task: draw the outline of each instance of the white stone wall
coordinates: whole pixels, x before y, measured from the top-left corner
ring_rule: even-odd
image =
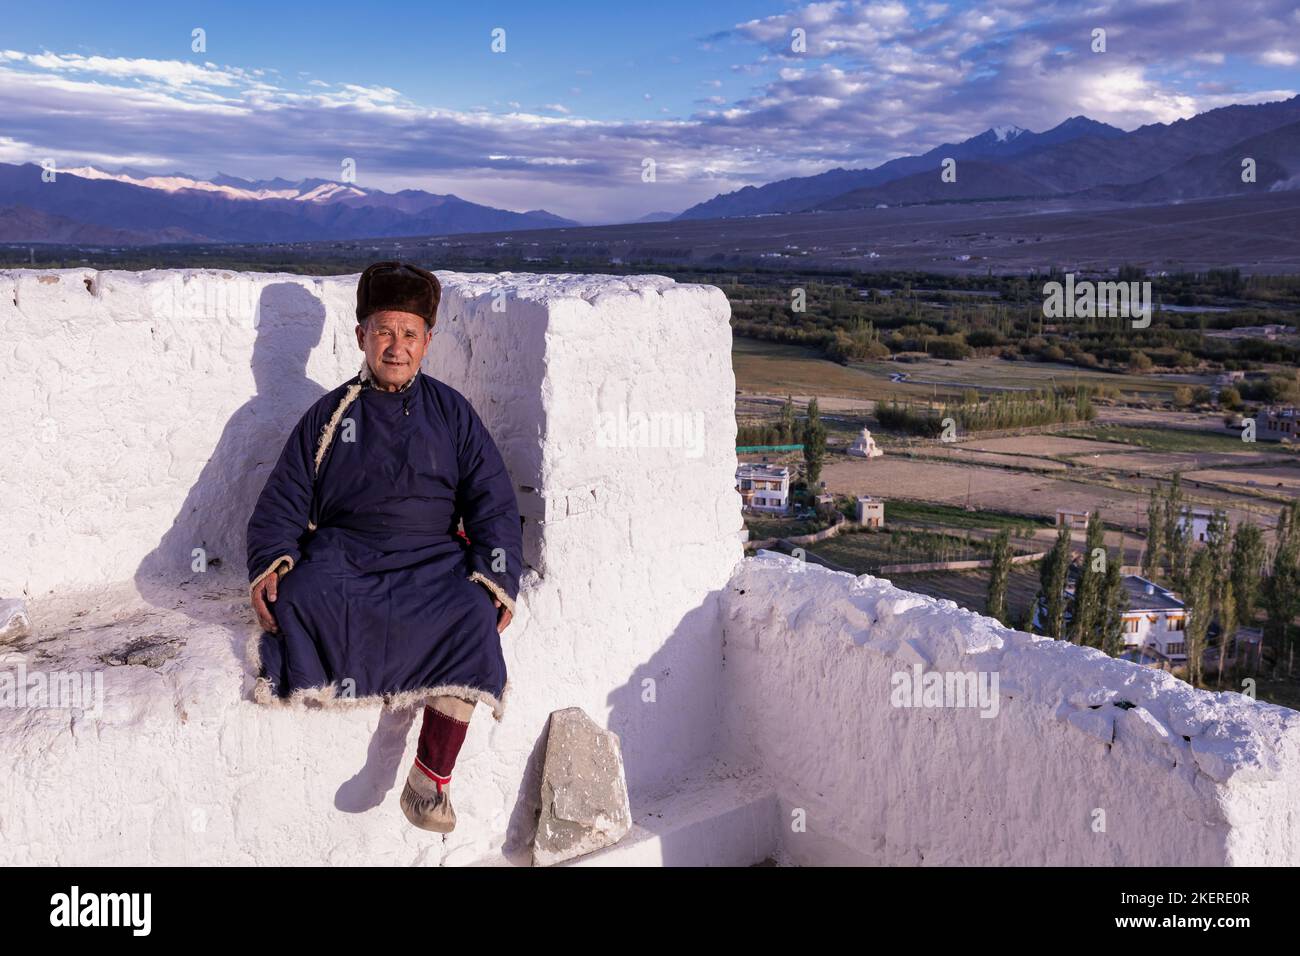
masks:
[[[467,394],[491,431],[515,480],[524,516],[527,571],[515,620],[502,636],[511,681],[502,723],[480,707],[458,762],[454,786],[461,823],[446,840],[409,827],[396,804],[419,726],[370,713],[270,712],[248,701],[241,647],[256,627],[247,605],[243,533],[252,505],[292,425],[313,400],[357,372],[362,356],[353,336],[356,276],[321,278],[195,270],[138,272],[0,271],[0,395],[8,412],[6,452],[0,462],[0,597],[28,596],[40,643],[3,653],[0,668],[97,669],[105,676],[106,707],[100,716],[0,709],[0,733],[8,763],[0,777],[0,862],[467,862],[527,835],[547,714],[575,704],[621,736],[629,786],[635,794],[670,787],[677,774],[716,750],[721,659],[717,599],[741,554],[729,309],[721,291],[663,278],[438,273],[445,291],[425,370]],[[177,650],[156,665],[106,666],[100,658],[133,639]],[[618,421],[644,413],[695,433],[618,431]],[[196,546],[207,553],[208,571],[191,570]]]
[[[786,849],[795,863],[921,865],[1149,865],[1300,864],[1300,713],[1228,693],[1197,692],[1168,673],[1109,658],[1099,651],[1016,632],[953,604],[897,589],[884,579],[842,574],[766,552],[743,562],[723,598],[725,730],[732,759],[762,765],[777,787]],[[997,708],[946,706],[907,707],[894,677],[958,672],[998,675]]]

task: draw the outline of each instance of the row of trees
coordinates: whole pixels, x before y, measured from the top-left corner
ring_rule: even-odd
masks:
[[[1122,617],[1128,605],[1119,561],[1111,559],[1104,542],[1105,527],[1099,512],[1093,512],[1088,523],[1084,556],[1077,576],[1072,601],[1068,591],[1072,558],[1069,529],[1061,528],[1052,549],[1039,564],[1040,586],[1037,603],[1043,610],[1042,631],[1056,639],[1069,639],[1072,643],[1100,648],[1114,657],[1122,650]],[[1009,623],[1007,593],[1011,563],[1010,535],[1005,529],[995,539],[988,593],[988,613],[1005,623]]]
[[[1189,683],[1206,685],[1204,660],[1214,625],[1218,624],[1218,687],[1223,687],[1230,645],[1238,627],[1255,624],[1261,611],[1266,613],[1265,634],[1292,666],[1297,632],[1294,622],[1300,611],[1300,501],[1293,502],[1280,514],[1275,544],[1270,552],[1260,528],[1247,519],[1232,530],[1223,511],[1216,511],[1208,522],[1203,548],[1193,540],[1193,521],[1176,474],[1165,492],[1153,490],[1148,508],[1148,536],[1142,564],[1143,575],[1182,595],[1186,612],[1184,637]],[[1129,604],[1117,558],[1112,559],[1104,544],[1104,526],[1099,512],[1091,514],[1073,593],[1069,592],[1072,557],[1069,531],[1061,528],[1053,548],[1040,564],[1040,630],[1052,637],[1099,648],[1115,657],[1123,650],[1123,615]],[[988,613],[1008,624],[1007,590],[1011,556],[1009,536],[1005,531],[995,539],[988,591]]]
[[[944,420],[949,419],[964,432],[995,430],[1092,420],[1095,416],[1090,389],[1084,385],[1072,390],[1043,390],[1026,393],[1001,392],[982,398],[972,390],[965,394],[959,403],[943,405],[939,410],[931,406],[916,407],[910,403],[900,404],[895,398],[888,405],[877,403],[876,418],[884,426],[925,437],[940,437],[944,432]]]

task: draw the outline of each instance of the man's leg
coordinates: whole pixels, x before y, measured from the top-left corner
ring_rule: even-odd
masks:
[[[439,793],[450,782],[451,774],[468,729],[468,724],[475,708],[475,702],[452,696],[438,696],[425,704],[424,717],[417,750],[416,764],[437,786]]]
[[[403,791],[401,802],[403,810],[410,822],[425,829],[444,832],[454,829],[456,820],[448,789],[454,765],[467,731],[469,721],[476,703],[449,695],[430,699],[425,705],[416,758]]]

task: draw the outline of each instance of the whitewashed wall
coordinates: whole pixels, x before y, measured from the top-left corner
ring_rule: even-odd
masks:
[[[1300,713],[1232,694],[1195,691],[1168,673],[1109,658],[1100,651],[1004,629],[997,622],[939,600],[899,590],[883,579],[847,575],[765,553],[743,562],[723,598],[726,739],[735,759],[763,766],[777,786],[786,848],[796,863],[881,865],[1300,865]],[[971,672],[998,675],[996,708],[909,706],[893,675],[913,675],[916,665],[925,673]]]
[[[251,507],[291,427],[310,402],[356,373],[362,359],[353,334],[356,276],[325,278],[193,270],[140,272],[0,271],[0,395],[8,413],[6,451],[0,458],[0,597],[28,596],[42,644],[23,653],[8,652],[0,666],[105,670],[107,705],[102,717],[69,721],[67,712],[0,711],[0,731],[10,763],[0,781],[0,862],[460,862],[481,857],[528,830],[530,792],[550,711],[576,705],[620,735],[632,791],[660,789],[717,748],[721,657],[716,600],[741,554],[728,303],[720,290],[651,277],[438,274],[445,292],[425,370],[467,394],[492,432],[518,488],[529,565],[516,619],[502,637],[510,676],[503,722],[479,707],[456,770],[458,829],[443,842],[406,825],[396,803],[418,730],[370,713],[271,713],[248,701],[241,646],[255,625],[246,601],[243,532]],[[157,666],[104,666],[97,656],[128,638],[178,642],[179,654]],[[693,433],[617,433],[620,414],[702,428],[698,444]],[[190,569],[195,546],[213,562],[199,575]],[[104,823],[118,815],[129,838],[106,835]],[[192,815],[211,822],[195,837]]]

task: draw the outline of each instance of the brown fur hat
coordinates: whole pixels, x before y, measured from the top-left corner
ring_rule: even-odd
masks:
[[[429,328],[433,327],[441,296],[441,285],[433,273],[412,264],[391,260],[376,262],[366,268],[358,282],[356,314],[358,323],[362,323],[372,313],[389,310],[406,312],[422,316]]]

